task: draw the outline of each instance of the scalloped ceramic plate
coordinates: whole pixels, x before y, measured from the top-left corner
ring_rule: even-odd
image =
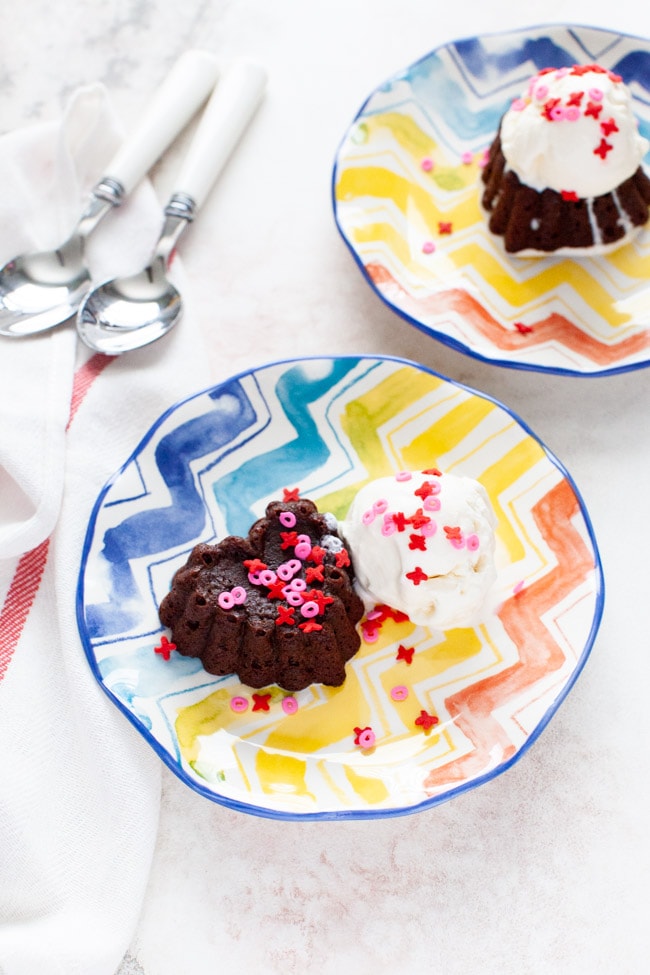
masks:
[[[232,808],[278,818],[380,817],[424,809],[489,779],[510,766],[537,737],[572,686],[589,653],[602,614],[603,594],[600,562],[588,515],[568,474],[521,422],[497,402],[406,361],[377,357],[285,361],[251,371],[178,404],[161,417],[98,498],[88,527],[76,597],[79,629],[90,664],[100,684],[172,770],[195,791]],[[286,715],[279,688],[269,688],[268,710],[254,710],[253,692],[233,678],[208,675],[198,661],[168,650],[156,611],[173,575],[196,543],[242,533],[287,486],[342,518],[356,490],[370,478],[406,468],[419,469],[432,465],[482,480],[498,516],[498,612],[478,628],[434,632],[407,622],[384,621],[377,642],[365,644],[348,665],[346,682],[340,689],[315,685],[295,695],[299,710]],[[355,745],[355,728],[371,727],[377,739],[368,752]],[[415,723],[422,711],[439,719],[428,731]],[[244,696],[249,705],[244,713],[232,710],[231,698]],[[408,688],[408,698],[394,702],[390,692],[396,685]],[[415,649],[411,664],[398,657],[399,647]]]
[[[544,67],[596,61],[619,72],[630,86],[642,133],[650,138],[650,41],[603,30],[571,26],[547,26],[462,40],[441,47],[387,81],[370,96],[348,130],[339,149],[333,173],[333,204],[338,227],[368,283],[392,309],[429,335],[461,351],[497,365],[579,375],[611,374],[650,365],[650,229],[644,228],[635,241],[606,256],[576,259],[554,257],[530,259],[506,255],[500,239],[490,235],[480,208],[480,162],[497,129],[500,117],[534,72]]]

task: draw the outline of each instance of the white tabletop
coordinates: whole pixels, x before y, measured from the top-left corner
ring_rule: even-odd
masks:
[[[650,387],[645,369],[603,378],[576,378],[495,367],[455,352],[402,321],[368,289],[335,227],[330,200],[331,165],[341,137],[368,94],[385,79],[443,42],[473,34],[565,21],[650,36],[650,12],[634,0],[561,0],[514,5],[506,0],[466,0],[460,5],[391,0],[240,0],[77,3],[73,25],[51,1],[31,0],[3,12],[3,64],[0,85],[0,124],[3,130],[56,116],[71,89],[93,80],[104,81],[125,127],[134,124],[142,100],[185,47],[203,46],[223,57],[250,55],[269,69],[268,95],[245,141],[181,246],[194,314],[208,337],[213,382],[288,354],[377,353],[406,357],[500,399],[520,416],[570,471],[590,511],[604,566],[607,589],[604,617],[590,658],[575,687],[535,745],[507,772],[454,800],[413,816],[352,822],[282,822],[238,813],[204,799],[164,768],[162,804],[156,849],[142,912],[117,975],[207,975],[217,970],[274,973],[526,973],[634,974],[646,971],[650,940],[647,914],[650,847],[648,572],[645,545],[650,546],[647,509],[650,455],[644,426],[650,413]],[[183,141],[156,171],[154,184],[164,200],[183,145]]]

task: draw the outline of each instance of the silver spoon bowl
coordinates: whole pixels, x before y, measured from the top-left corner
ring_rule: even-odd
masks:
[[[126,196],[139,182],[194,115],[214,87],[218,72],[218,61],[209,52],[193,50],[182,55],[158,90],[141,124],[119,150],[107,167],[107,173],[94,188],[89,201],[69,238],[56,249],[17,256],[0,268],[0,336],[24,337],[53,328],[74,316],[91,283],[90,273],[86,265],[85,246],[87,238],[109,211],[121,205]]]
[[[167,276],[168,268],[180,237],[203,202],[259,104],[266,82],[266,74],[260,66],[247,61],[238,61],[225,70],[204,112],[178,179],[179,188],[171,197],[165,209],[165,221],[150,264],[137,274],[108,281],[89,292],[82,302],[77,317],[77,331],[84,343],[95,351],[115,356],[147,345],[164,336],[182,317],[182,303],[179,293]]]
[[[176,324],[182,313],[181,295],[167,277],[169,264],[179,238],[193,217],[195,207],[192,199],[176,193],[170,200],[165,210],[165,221],[156,249],[149,265],[138,273],[106,282],[94,289],[80,307],[77,320],[77,330],[84,343],[94,350],[110,355],[114,355],[133,350],[160,338]]]
[[[0,334],[11,337],[31,335],[55,327],[74,315],[90,285],[90,274],[85,263],[84,251],[86,238],[110,209],[123,203],[124,189],[118,181],[106,178],[93,189],[89,204],[71,236],[55,250],[31,253],[14,258],[0,269]]]

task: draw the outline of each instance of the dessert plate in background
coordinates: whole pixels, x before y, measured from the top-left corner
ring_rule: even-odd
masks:
[[[630,88],[642,134],[650,138],[650,41],[596,28],[573,26],[547,26],[467,39],[442,46],[387,81],[370,96],[348,130],[339,149],[333,173],[333,203],[337,225],[368,283],[391,308],[428,334],[461,351],[497,365],[579,375],[604,375],[650,365],[650,229],[645,227],[635,241],[605,256],[575,259],[557,257],[525,258],[507,255],[500,239],[490,234],[480,207],[481,163],[505,110],[526,86],[530,76],[545,67],[597,62],[620,73]]]
[[[194,790],[231,808],[276,818],[313,819],[380,817],[416,811],[433,805],[488,780],[511,765],[538,736],[572,686],[590,651],[604,606],[601,567],[589,517],[569,474],[520,421],[499,403],[409,362],[381,357],[341,357],[286,361],[251,371],[181,402],[163,415],[100,494],[90,520],[82,556],[77,595],[78,624],[85,651],[98,682],[171,769]],[[498,611],[480,627],[437,632],[386,617],[347,666],[347,680],[340,689],[315,685],[294,695],[293,711],[282,708],[285,694],[275,687],[265,689],[263,707],[235,677],[215,677],[171,647],[156,610],[174,575],[195,544],[246,532],[270,501],[293,487],[341,519],[356,491],[372,477],[432,466],[477,478],[486,486],[497,516]],[[354,742],[369,727],[376,738],[371,749]]]

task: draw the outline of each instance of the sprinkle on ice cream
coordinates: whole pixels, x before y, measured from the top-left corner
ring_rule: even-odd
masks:
[[[629,89],[618,75],[598,65],[575,65],[570,67],[544,69],[531,78],[526,91],[512,103],[501,122],[501,144],[506,162],[523,183],[539,191],[550,188],[569,199],[592,198],[610,192],[634,174],[648,149],[649,142],[640,135]]]
[[[372,481],[359,491],[341,528],[353,558],[356,574],[356,586],[366,606],[383,603],[407,614],[413,623],[444,629],[472,624],[481,613],[496,577],[494,560],[496,520],[485,489],[473,478],[441,473],[437,468],[416,472],[405,471]]]

